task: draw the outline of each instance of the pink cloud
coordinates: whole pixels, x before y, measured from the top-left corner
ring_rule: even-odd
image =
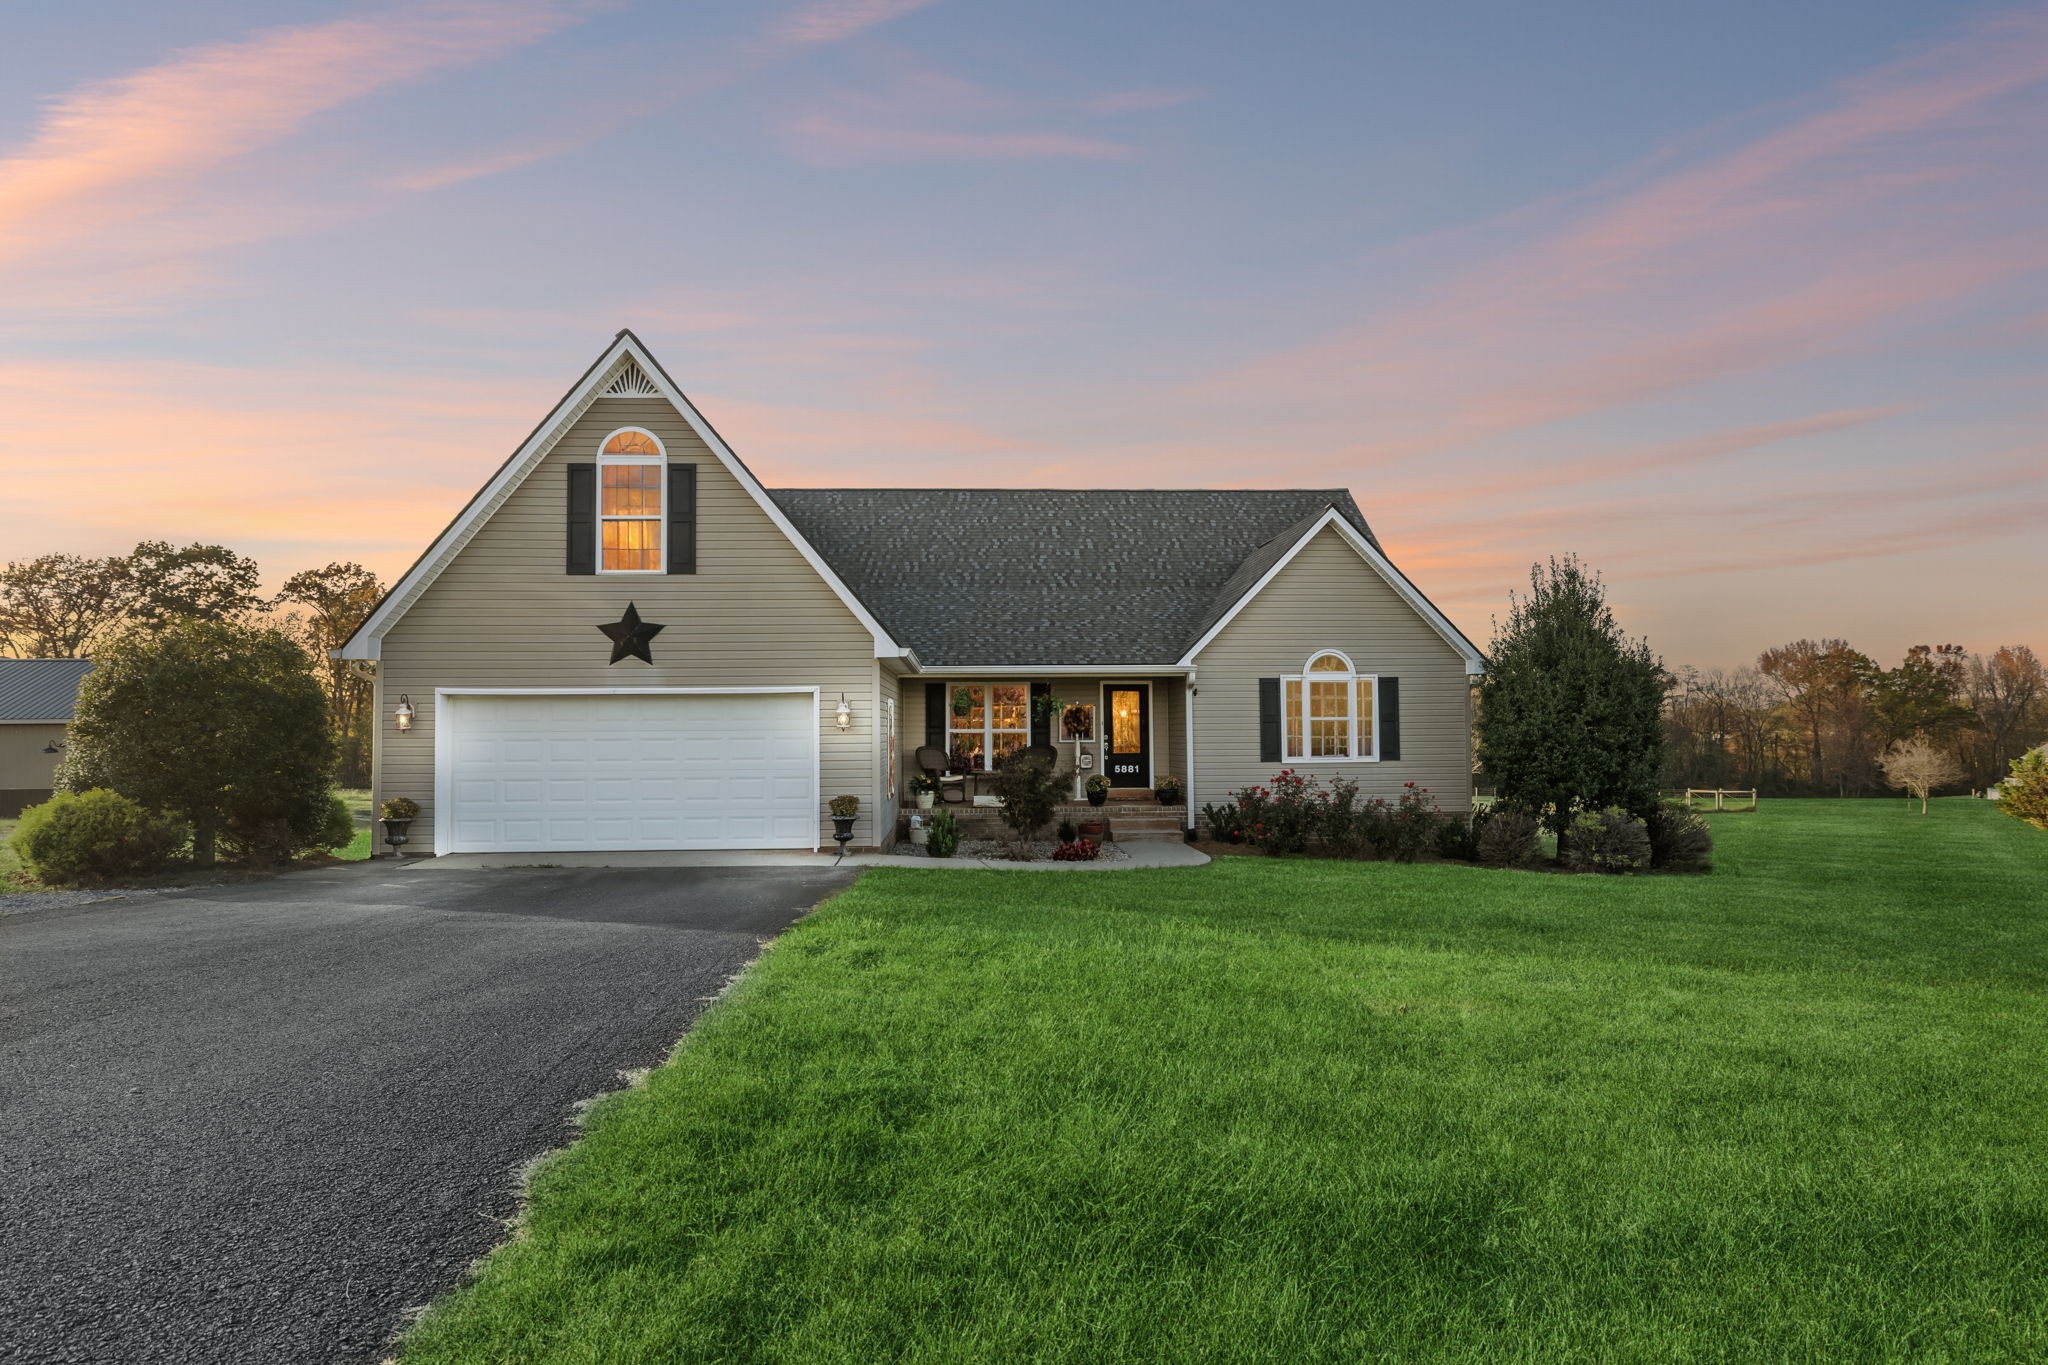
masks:
[[[443,68],[480,62],[541,39],[575,22],[588,7],[549,0],[445,0],[427,6],[323,23],[269,29],[245,39],[190,48],[144,70],[80,87],[54,102],[28,143],[0,160],[0,260],[73,238],[87,222],[118,217],[122,191],[164,190],[251,151],[281,142],[316,115],[391,85]]]
[[[825,44],[843,40],[869,28],[888,22],[928,6],[934,0],[822,0],[794,11],[774,28],[774,36],[798,44]]]

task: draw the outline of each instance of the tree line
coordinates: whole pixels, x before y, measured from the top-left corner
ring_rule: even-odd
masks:
[[[129,555],[96,557],[57,553],[6,564],[0,571],[0,655],[22,658],[88,658],[122,638],[158,638],[179,622],[211,621],[271,627],[309,655],[327,700],[329,721],[340,753],[337,781],[346,786],[368,785],[371,734],[370,685],[332,655],[384,594],[384,583],[358,563],[338,562],[292,574],[273,596],[263,596],[258,562],[225,546],[143,541]]]
[[[1663,708],[1665,785],[1669,788],[1704,787],[1756,788],[1771,793],[1853,795],[1896,787],[1898,755],[1910,750],[1947,779],[1934,786],[1979,791],[2004,779],[2012,761],[2048,740],[2048,666],[2024,643],[1975,654],[1954,644],[1912,646],[1897,665],[1887,668],[1840,638],[1797,640],[1762,651],[1753,666],[1730,670],[1681,667],[1670,674]]]

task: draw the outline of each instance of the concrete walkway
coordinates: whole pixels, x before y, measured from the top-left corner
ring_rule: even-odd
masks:
[[[1145,840],[1116,845],[1128,856],[1112,862],[1015,862],[997,858],[934,858],[879,854],[850,854],[836,864],[830,852],[778,851],[701,851],[575,852],[515,854],[464,854],[406,859],[404,870],[416,872],[455,872],[489,868],[540,867],[584,868],[599,867],[634,868],[830,868],[901,867],[940,871],[951,869],[991,869],[1011,871],[1110,872],[1143,868],[1197,867],[1209,863],[1209,856],[1182,842]]]

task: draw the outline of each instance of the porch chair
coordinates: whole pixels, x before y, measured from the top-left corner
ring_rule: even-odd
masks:
[[[920,770],[937,784],[939,802],[965,803],[968,799],[965,775],[949,774],[947,770],[949,759],[945,751],[936,746],[920,746],[915,753],[915,760]]]

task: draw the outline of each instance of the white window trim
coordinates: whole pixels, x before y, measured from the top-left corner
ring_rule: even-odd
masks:
[[[1016,680],[983,681],[976,679],[947,679],[946,683],[945,732],[947,738],[946,751],[949,766],[952,759],[952,738],[954,734],[973,734],[972,730],[956,727],[952,707],[954,689],[979,687],[984,690],[983,719],[980,729],[984,744],[983,753],[984,765],[980,772],[993,773],[992,758],[995,748],[994,734],[1001,733],[1007,735],[1021,732],[1007,728],[999,730],[993,726],[992,689],[999,686],[1024,688],[1026,696],[1025,724],[1022,730],[1025,746],[1029,747],[1032,728],[1030,685],[1028,681]]]
[[[1378,675],[1360,673],[1349,657],[1339,650],[1322,648],[1311,655],[1298,673],[1281,676],[1280,686],[1282,762],[1293,764],[1380,763],[1380,707],[1377,691]],[[1301,689],[1303,743],[1307,745],[1310,720],[1306,687],[1308,681],[1334,682],[1342,680],[1350,682],[1348,722],[1349,753],[1339,756],[1316,756],[1291,752],[1289,747],[1288,700],[1290,685]],[[1359,756],[1357,741],[1361,729],[1356,712],[1358,689],[1361,684],[1369,684],[1372,690],[1371,754]],[[1311,673],[1315,661],[1327,656],[1343,660],[1347,671],[1342,676],[1331,672]]]
[[[665,574],[667,570],[667,479],[665,475],[657,482],[658,510],[656,515],[608,516],[603,512],[604,470],[608,465],[627,466],[666,466],[667,460],[664,443],[644,427],[628,425],[618,428],[607,434],[599,444],[596,478],[595,558],[598,573],[602,575],[636,575]],[[649,569],[608,569],[604,563],[603,525],[608,521],[649,521],[656,523],[656,553],[657,567]],[[605,449],[615,438],[627,432],[641,435],[654,444],[657,452],[653,455],[606,454]]]

